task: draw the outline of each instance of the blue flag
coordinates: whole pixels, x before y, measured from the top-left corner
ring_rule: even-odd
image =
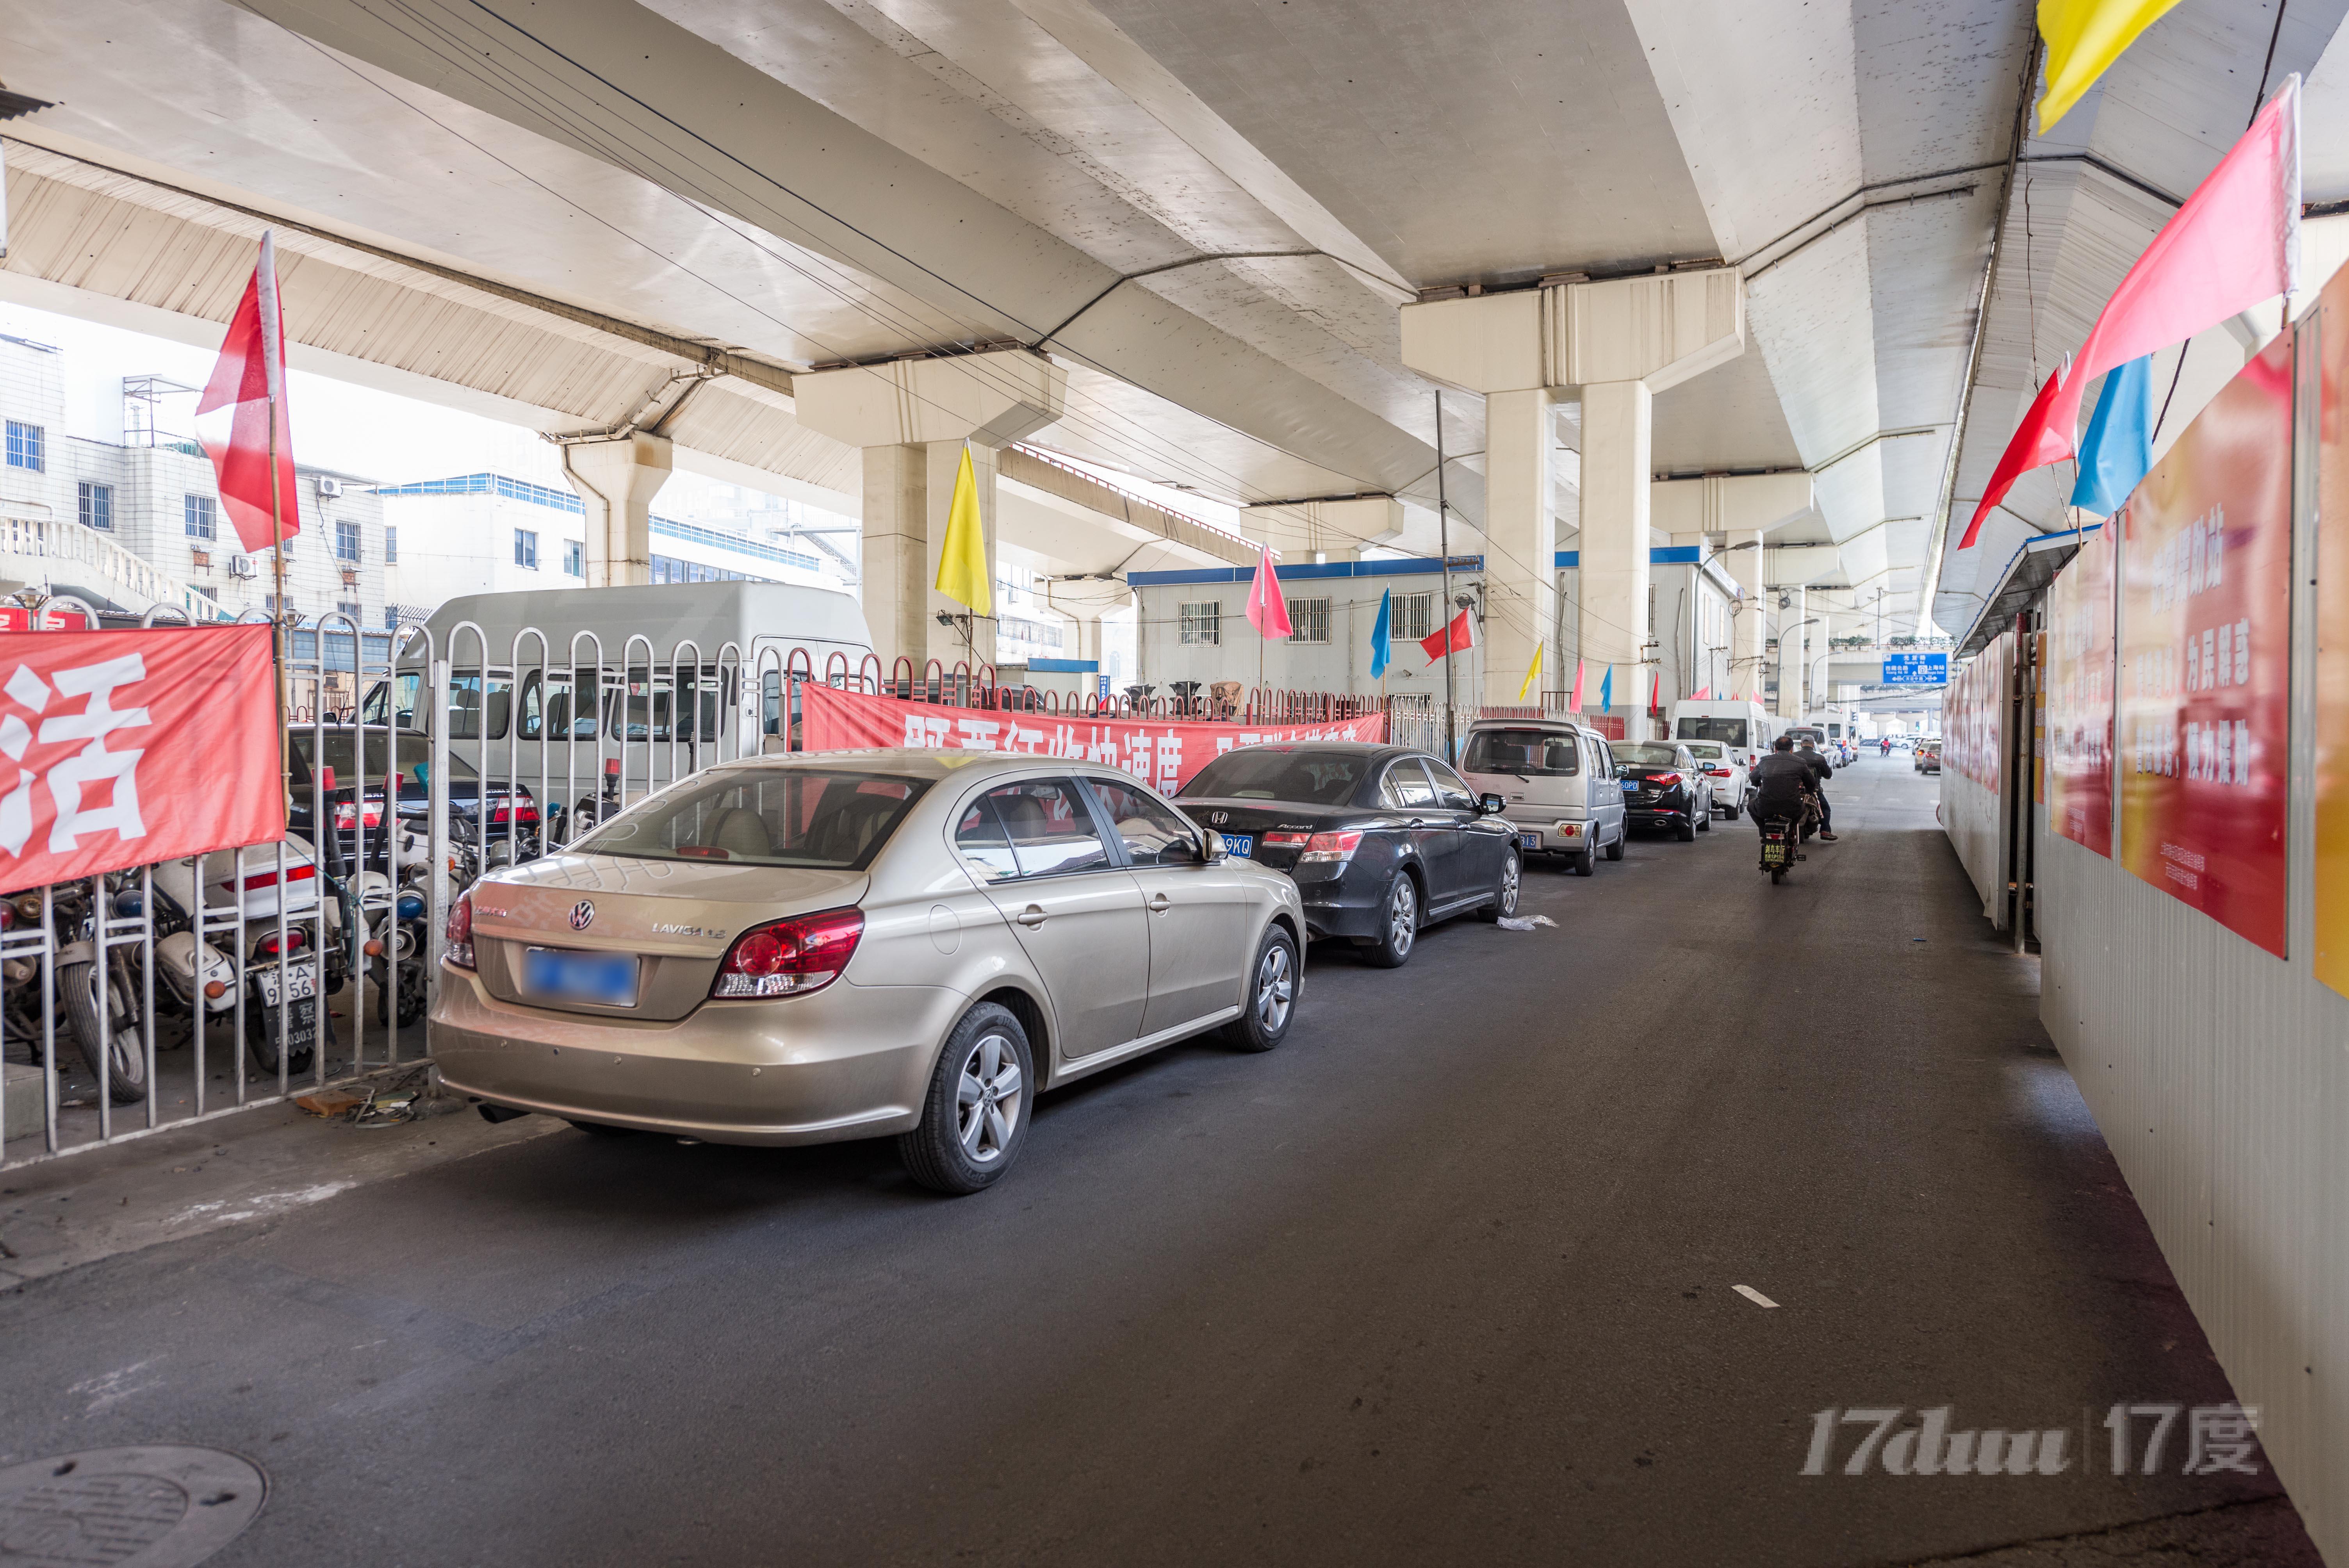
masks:
[[[2079,476],[2071,504],[2107,516],[2117,511],[2149,469],[2152,419],[2151,356],[2124,363],[2108,373],[2078,454]]]
[[[1383,592],[1381,603],[1371,635],[1371,677],[1376,679],[1381,678],[1392,658],[1391,626],[1391,588]]]
[[[1600,689],[1601,712],[1611,712],[1611,694],[1612,668],[1610,664],[1605,669]]]

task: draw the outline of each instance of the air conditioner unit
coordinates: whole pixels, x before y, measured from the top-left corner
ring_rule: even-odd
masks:
[[[343,482],[338,479],[323,476],[318,476],[316,481],[318,495],[322,498],[338,498],[344,493]]]
[[[240,578],[254,578],[258,576],[258,563],[253,556],[243,554],[230,556],[228,569],[231,576]]]

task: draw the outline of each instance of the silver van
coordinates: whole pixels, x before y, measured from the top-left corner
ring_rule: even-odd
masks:
[[[1592,875],[1597,853],[1619,861],[1623,854],[1626,816],[1623,789],[1609,745],[1600,734],[1562,718],[1480,720],[1471,727],[1464,738],[1460,769],[1475,792],[1498,794],[1505,802],[1504,817],[1517,830],[1521,851],[1561,853],[1575,874]]]

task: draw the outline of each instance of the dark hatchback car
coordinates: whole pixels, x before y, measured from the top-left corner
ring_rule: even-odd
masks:
[[[334,778],[326,798],[343,861],[356,864],[364,843],[367,870],[387,870],[391,826],[404,826],[420,833],[428,830],[429,738],[418,731],[365,731],[366,769],[357,767],[360,731],[344,727],[314,727],[296,724],[287,729],[293,784],[288,829],[317,843],[311,818],[314,770],[321,762]],[[487,839],[494,845],[519,834],[525,851],[534,842],[540,815],[528,788],[492,784],[489,789]],[[449,832],[452,840],[478,842],[481,784],[471,764],[453,754],[449,758]],[[384,818],[386,764],[394,758],[398,764],[396,822],[388,825]],[[403,851],[403,865],[413,858]]]
[[[1682,841],[1692,841],[1697,832],[1710,829],[1713,805],[1711,781],[1684,746],[1670,742],[1616,742],[1610,747],[1617,760],[1619,775],[1627,787],[1624,804],[1629,826],[1671,829]]]
[[[1522,862],[1499,796],[1475,797],[1454,770],[1437,758],[1402,748],[1361,743],[1302,742],[1256,746],[1226,754],[1202,769],[1180,792],[1177,801],[1194,820],[1222,834],[1231,851],[1288,873],[1299,887],[1310,938],[1350,938],[1373,965],[1392,968],[1407,961],[1422,926],[1473,909],[1490,921],[1516,913]]]

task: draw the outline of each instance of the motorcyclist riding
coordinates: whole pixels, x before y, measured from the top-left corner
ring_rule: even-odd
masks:
[[[1822,841],[1836,842],[1838,836],[1832,831],[1832,810],[1824,789],[1824,784],[1833,774],[1832,767],[1818,750],[1815,741],[1806,738],[1801,745],[1797,758],[1814,770],[1815,776],[1813,789],[1816,800],[1820,824],[1816,835]]]

